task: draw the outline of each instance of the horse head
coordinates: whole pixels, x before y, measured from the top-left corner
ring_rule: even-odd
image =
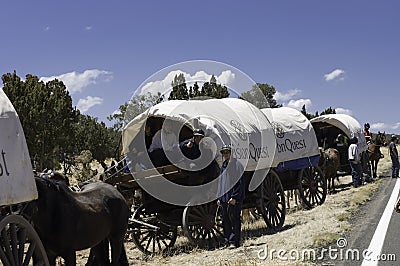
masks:
[[[375,144],[381,146],[385,146],[387,145],[386,136],[385,132],[382,132],[378,131],[378,135],[377,133],[375,140]]]

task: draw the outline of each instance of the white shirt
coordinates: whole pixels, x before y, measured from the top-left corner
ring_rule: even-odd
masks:
[[[178,141],[178,139],[174,133],[172,132],[163,131],[163,134],[161,134],[161,130],[158,130],[153,137],[152,142],[147,152],[151,152],[157,149],[164,149],[164,151],[172,150],[173,146],[177,145]]]
[[[359,163],[361,159],[358,148],[357,144],[352,144],[349,146],[348,153],[348,159],[352,161],[354,161],[354,163]]]

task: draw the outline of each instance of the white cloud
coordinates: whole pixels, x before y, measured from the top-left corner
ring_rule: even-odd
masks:
[[[193,75],[180,70],[175,70],[168,73],[163,80],[149,82],[142,86],[140,91],[136,93],[141,94],[147,93],[149,92],[154,95],[158,92],[168,95],[170,93],[165,93],[172,89],[171,84],[174,78],[178,74],[183,74],[188,88],[196,82],[198,83],[199,87],[201,87],[203,83],[209,81],[212,75],[202,70],[197,72]],[[235,78],[235,74],[230,71],[230,70],[222,71],[219,75],[214,75],[218,83],[225,85],[229,88],[231,84]]]
[[[223,71],[217,78],[217,82],[222,84],[227,85],[231,84],[232,82],[235,78],[235,74],[230,71],[231,70],[225,70],[227,71]]]
[[[275,100],[280,101],[286,101],[291,99],[295,96],[301,92],[301,90],[297,89],[292,89],[285,93],[282,93],[278,91],[277,90],[274,96]]]
[[[113,77],[112,72],[101,70],[94,69],[90,70],[86,70],[82,73],[72,72],[67,73],[56,76],[46,77],[41,77],[39,81],[47,82],[56,79],[63,81],[63,82],[70,93],[73,94],[77,92],[81,92],[87,86],[92,84],[96,84],[100,79],[106,81],[110,81]]]
[[[86,25],[85,30],[89,30],[88,31],[92,29],[92,26],[87,26]]]
[[[290,100],[287,104],[286,106],[291,107],[295,109],[300,110],[302,109],[303,105],[305,105],[306,109],[309,109],[310,106],[312,106],[312,103],[310,99],[300,99],[296,100]]]
[[[339,114],[346,114],[352,116],[352,114],[353,114],[351,110],[342,108],[338,107],[340,108],[335,108],[336,113]]]
[[[391,129],[397,129],[396,125],[392,126],[382,122],[378,122],[376,123],[372,123],[370,128],[372,132],[381,131],[385,131]]]
[[[343,76],[345,72],[345,71],[340,69],[337,69],[333,70],[333,71],[329,73],[324,75],[325,80],[328,81],[336,79],[343,80],[344,80],[344,76]]]
[[[92,107],[96,105],[102,104],[103,103],[103,99],[99,97],[96,97],[88,96],[84,99],[79,99],[77,106],[77,107],[80,111],[84,113],[90,109]]]
[[[390,129],[399,129],[400,127],[400,122],[396,123],[390,127],[392,128]]]

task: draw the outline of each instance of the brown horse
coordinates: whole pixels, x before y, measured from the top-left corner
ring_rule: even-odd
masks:
[[[371,174],[372,172],[374,178],[378,177],[377,176],[377,166],[380,159],[384,157],[385,156],[381,153],[380,148],[382,146],[386,146],[386,139],[385,132],[382,133],[378,131],[378,133],[376,136],[375,141],[368,144],[368,150],[367,148],[368,157],[371,167]]]
[[[334,193],[335,191],[334,179],[337,178],[337,170],[339,169],[340,161],[340,156],[338,150],[333,148],[329,148],[325,150],[320,149],[321,155],[319,161],[319,166],[323,172],[327,181],[329,193]]]

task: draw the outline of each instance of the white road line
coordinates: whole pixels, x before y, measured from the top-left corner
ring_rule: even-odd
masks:
[[[365,254],[364,259],[361,266],[367,266],[378,265],[378,261],[376,258],[381,254],[382,248],[385,238],[388,227],[396,202],[399,193],[400,185],[400,179],[397,179],[396,183],[389,200],[379,222],[372,239],[368,248],[368,252]]]

